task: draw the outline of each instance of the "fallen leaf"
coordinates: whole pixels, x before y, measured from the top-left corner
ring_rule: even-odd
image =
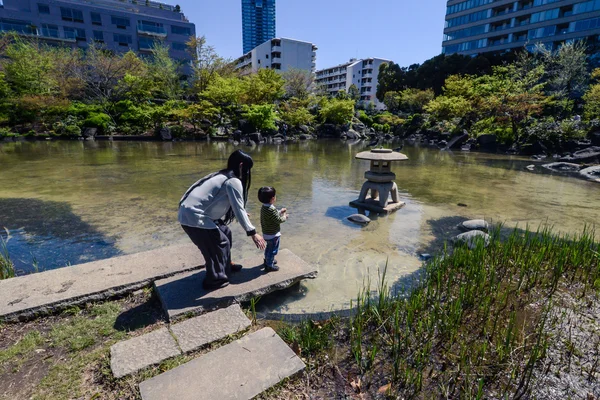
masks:
[[[361,391],[361,382],[360,377],[357,377],[350,382],[350,385],[352,388],[356,393],[360,393]]]
[[[391,383],[387,383],[389,384],[383,386],[378,389],[378,393],[382,394],[386,394],[391,388]]]

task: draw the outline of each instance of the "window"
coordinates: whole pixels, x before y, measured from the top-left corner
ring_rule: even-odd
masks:
[[[154,48],[154,40],[150,38],[144,37],[140,37],[138,43],[140,51],[141,50],[150,50]]]
[[[69,39],[73,39],[85,41],[86,39],[86,34],[84,29],[69,27],[64,27],[63,29],[65,34],[65,38]]]
[[[94,41],[101,43],[104,43],[104,38],[103,33],[102,31],[98,31],[94,30],[93,33],[93,37]]]
[[[49,5],[45,4],[38,4],[38,10],[39,14],[50,14],[50,10]]]
[[[4,19],[0,19],[0,30],[5,32],[12,31],[25,34],[33,34],[35,33],[31,26],[31,22],[27,21],[18,20]]]
[[[172,45],[172,49],[178,51],[185,51],[187,50],[187,46],[185,43],[173,42]]]
[[[69,8],[61,7],[61,15],[63,20],[66,21],[78,22],[82,23],[84,22],[83,15],[82,11],[74,9]]]
[[[184,27],[173,25],[171,27],[171,32],[174,34],[181,35],[185,35],[190,36],[191,34],[191,29],[188,27]]]
[[[59,38],[59,29],[57,25],[46,24],[42,24],[41,27],[42,36],[47,37]]]
[[[98,26],[102,26],[102,22],[101,15],[98,13],[92,12],[91,14],[91,18],[92,24]]]
[[[118,34],[114,34],[113,38],[114,42],[118,43],[118,45],[123,46],[128,46],[132,44],[132,39],[131,35]]]
[[[125,18],[121,17],[111,16],[111,20],[112,24],[116,25],[118,29],[125,29],[130,26],[130,22],[129,18]]]

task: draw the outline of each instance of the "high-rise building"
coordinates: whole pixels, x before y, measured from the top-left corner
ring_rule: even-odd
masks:
[[[243,75],[255,72],[261,68],[268,68],[283,72],[293,69],[304,70],[314,74],[316,66],[316,56],[317,46],[309,42],[305,42],[292,39],[282,38],[274,38],[263,43],[236,60],[236,69]]]
[[[458,53],[467,55],[508,50],[525,46],[532,47],[540,43],[552,49],[567,41],[586,39],[589,44],[597,45],[600,33],[600,0],[466,0],[448,0],[443,45],[443,53],[448,54]]]
[[[156,41],[162,42],[170,46],[170,53],[173,58],[183,61],[189,61],[192,57],[188,54],[186,43],[195,33],[195,25],[190,23],[178,7],[153,1],[139,0],[2,0],[0,4],[0,31],[6,32],[11,31],[24,36],[35,37],[49,44],[84,48],[94,42],[116,52],[125,52],[131,50],[144,54],[150,54]]]
[[[243,49],[244,55],[261,44],[276,37],[276,9],[275,0],[242,0],[242,13],[243,35]]]
[[[333,96],[341,90],[348,92],[351,86],[355,85],[360,95],[360,100],[363,104],[374,103],[377,109],[382,109],[386,106],[376,98],[376,94],[378,83],[379,67],[384,63],[389,63],[390,60],[375,58],[369,58],[367,59],[352,59],[348,62],[337,66],[317,71],[316,74],[316,84],[329,94]]]

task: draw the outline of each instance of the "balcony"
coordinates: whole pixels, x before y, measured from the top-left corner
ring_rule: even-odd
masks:
[[[274,64],[281,64],[282,60],[281,57],[274,57],[271,59],[271,63]]]
[[[167,32],[165,28],[161,26],[148,25],[144,24],[138,24],[137,30],[138,34],[153,37],[166,38],[167,36]]]
[[[282,47],[278,45],[274,46],[272,46],[271,49],[272,52],[280,52],[282,51]]]

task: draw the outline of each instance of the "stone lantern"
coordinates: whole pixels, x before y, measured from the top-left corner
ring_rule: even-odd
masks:
[[[404,154],[387,149],[373,149],[373,150],[360,153],[356,155],[355,159],[367,160],[371,161],[370,170],[365,173],[366,182],[364,183],[358,200],[351,202],[350,205],[357,208],[361,208],[378,213],[384,213],[389,214],[403,207],[406,203],[399,201],[398,188],[395,182],[396,176],[391,170],[391,162],[408,160],[408,157]],[[368,196],[370,190],[371,196]]]

